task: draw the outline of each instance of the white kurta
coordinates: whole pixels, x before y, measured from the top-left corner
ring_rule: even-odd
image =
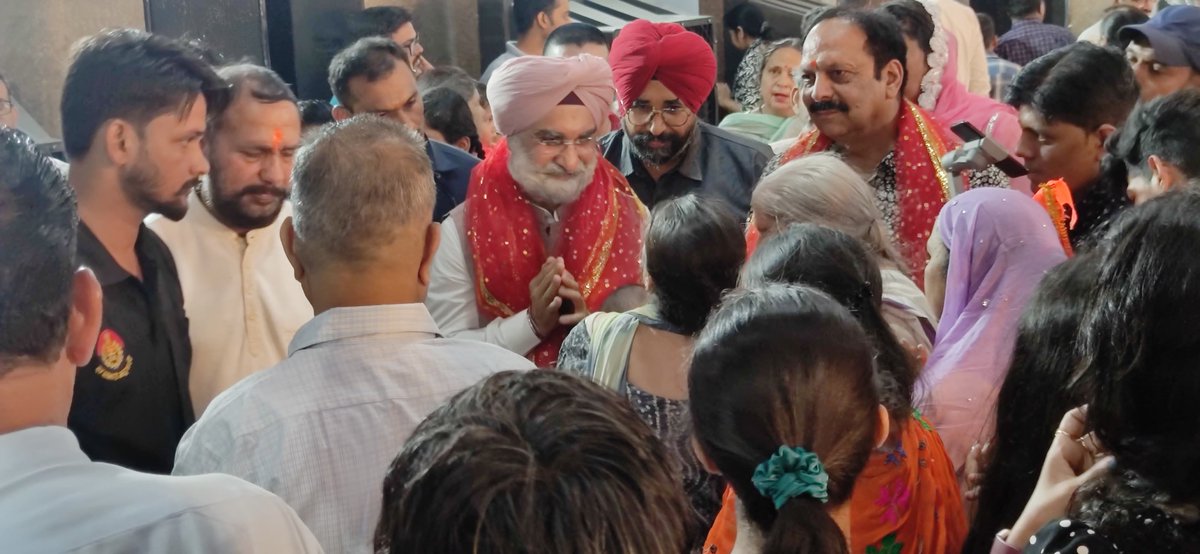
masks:
[[[283,220],[291,215],[291,203],[286,203],[273,225],[248,232],[243,238],[217,220],[200,201],[195,192],[189,196],[189,213],[180,223],[155,215],[147,219],[147,225],[158,234],[170,249],[176,264],[183,293],[193,353],[189,384],[193,404],[198,418],[215,397],[246,376],[275,365],[286,357],[288,345],[298,328],[313,317],[313,312],[283,251],[280,232]]]
[[[89,461],[72,433],[67,428],[47,426],[0,434],[0,538],[0,552],[26,554],[159,552],[176,554],[217,552],[246,554],[319,553],[323,549],[291,508],[277,497],[260,488],[228,475],[213,474],[190,477],[178,477],[144,474],[113,465]]]
[[[480,341],[496,345],[524,356],[541,342],[532,329],[528,308],[506,318],[493,318],[480,310],[476,298],[475,272],[469,243],[465,237],[465,203],[452,210],[441,226],[441,240],[431,266],[429,287],[425,303],[438,326],[447,336]],[[555,215],[534,205],[534,212],[545,244],[553,244],[561,225]]]

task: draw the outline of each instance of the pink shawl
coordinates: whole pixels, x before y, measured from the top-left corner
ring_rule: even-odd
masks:
[[[935,229],[950,252],[943,308],[934,345],[917,386],[916,397],[923,413],[935,424],[957,469],[963,466],[971,445],[989,435],[997,392],[1008,370],[1020,315],[1045,272],[1067,259],[1047,212],[1029,197],[1015,191],[997,188],[981,188],[967,191],[944,205]]]
[[[1016,109],[987,97],[970,93],[967,89],[957,78],[957,45],[953,34],[943,32],[948,46],[948,57],[943,67],[940,82],[942,87],[931,115],[948,128],[961,121],[968,121],[981,131],[988,132],[998,142],[1014,155],[1021,135],[1021,131]],[[1032,194],[1028,177],[1023,177],[1012,181],[1011,187],[1028,195]],[[936,25],[940,28],[941,24],[937,14],[932,14]]]

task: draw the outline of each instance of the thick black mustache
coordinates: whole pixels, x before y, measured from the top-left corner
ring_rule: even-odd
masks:
[[[830,101],[818,101],[811,104],[808,109],[810,113],[832,110],[837,110],[844,113],[849,111],[849,106],[838,102]]]

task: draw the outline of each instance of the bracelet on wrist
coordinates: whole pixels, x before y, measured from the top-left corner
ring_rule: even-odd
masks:
[[[547,334],[541,332],[538,328],[531,311],[527,312],[529,324],[532,331],[536,337],[540,340],[545,340]]]

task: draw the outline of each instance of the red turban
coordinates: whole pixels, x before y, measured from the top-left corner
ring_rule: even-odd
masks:
[[[716,80],[717,64],[712,48],[704,38],[675,23],[654,23],[644,20],[636,20],[623,27],[613,43],[609,58],[622,113],[626,112],[652,79],[660,81],[694,112],[698,111],[713,89]]]

